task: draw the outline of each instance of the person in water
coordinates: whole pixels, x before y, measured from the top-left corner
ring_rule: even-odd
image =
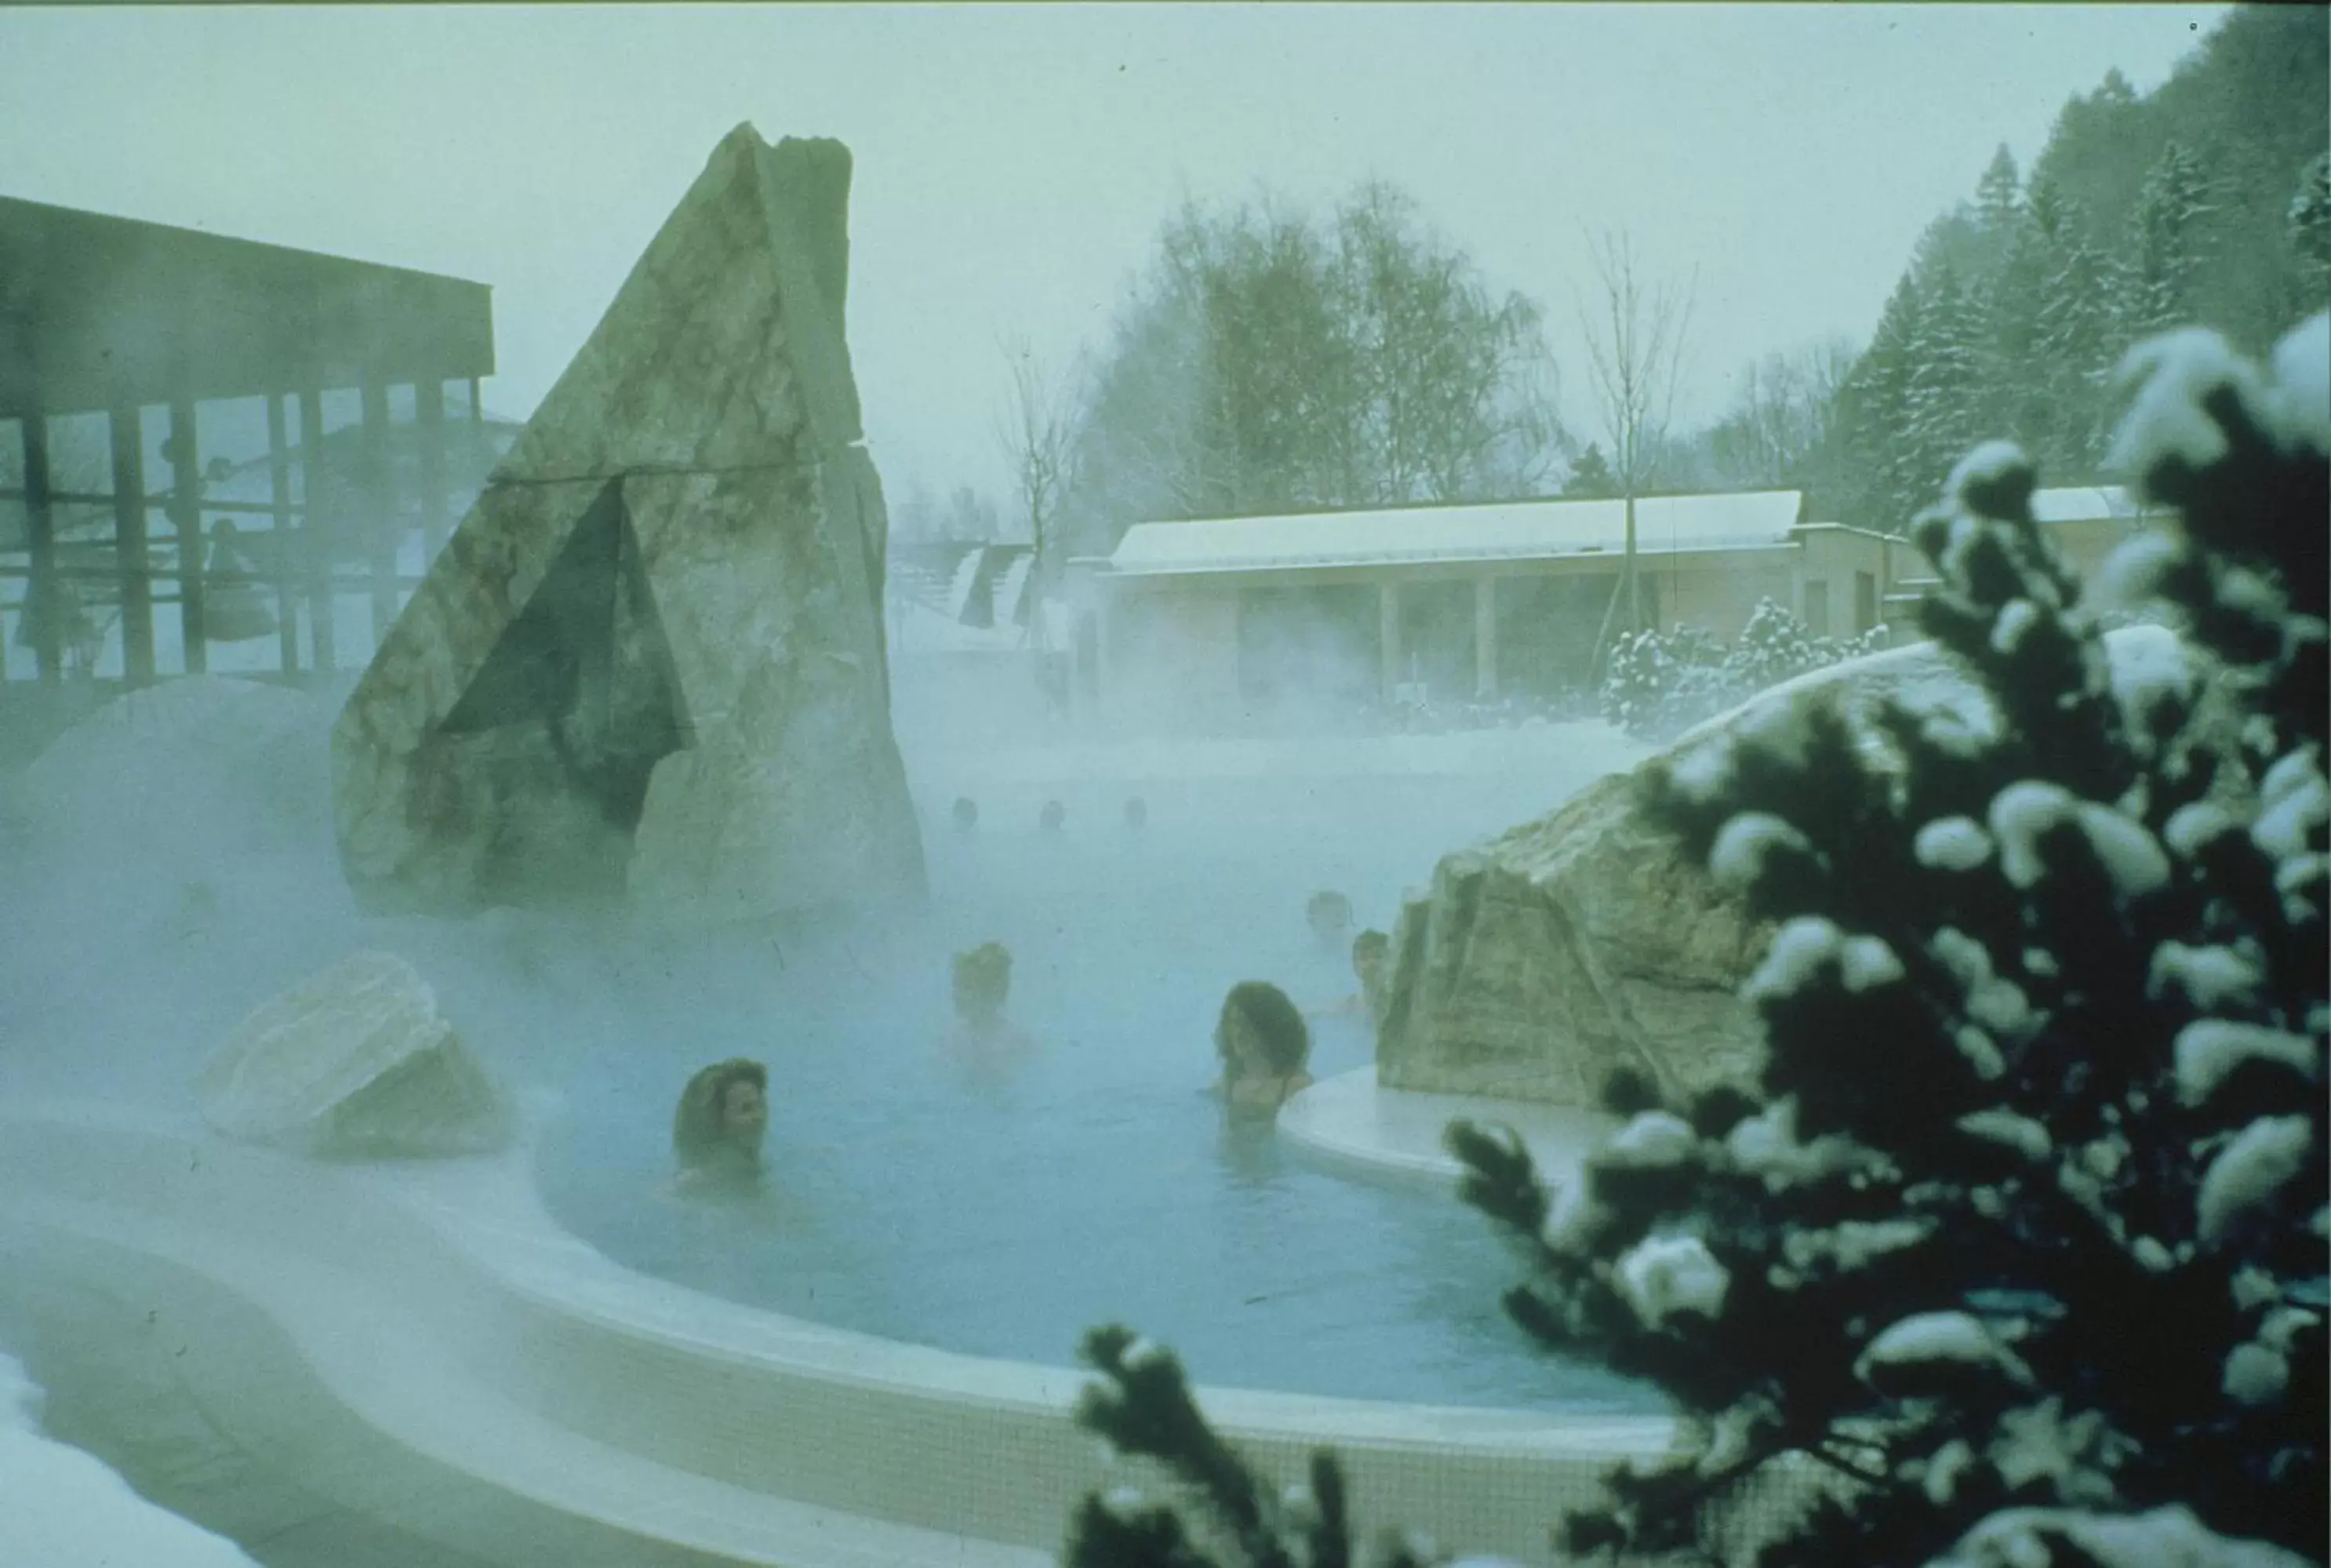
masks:
[[[1351,965],[1359,987],[1358,993],[1320,1011],[1319,1016],[1356,1016],[1373,1023],[1382,1017],[1390,965],[1390,945],[1387,934],[1369,928],[1359,933],[1351,946]]]
[[[958,797],[952,804],[952,820],[956,832],[968,832],[976,829],[979,813],[976,803],[968,797]]]
[[[1004,1009],[1009,996],[1013,962],[1010,951],[1000,943],[991,942],[955,955],[952,967],[953,1004],[958,1022],[974,1032],[991,1032],[1003,1027]]]
[[[1005,1011],[1009,997],[1013,962],[1010,951],[1000,943],[991,942],[955,955],[951,974],[956,1026],[951,1047],[957,1067],[975,1081],[992,1084],[1000,1080],[1033,1052],[1033,1040],[1009,1022]]]
[[[1307,906],[1307,922],[1322,945],[1332,949],[1343,947],[1353,922],[1353,908],[1348,898],[1337,890],[1322,890],[1313,894]]]
[[[674,1117],[673,1142],[681,1186],[749,1185],[759,1181],[763,1168],[763,1146],[767,1123],[766,1065],[747,1059],[733,1059],[702,1069],[690,1078],[683,1091]]]
[[[1214,1090],[1232,1116],[1274,1116],[1288,1098],[1313,1082],[1307,1069],[1310,1043],[1308,1028],[1299,1011],[1281,989],[1262,981],[1245,981],[1232,986],[1225,997],[1215,1032],[1215,1045],[1223,1064],[1223,1077]]]

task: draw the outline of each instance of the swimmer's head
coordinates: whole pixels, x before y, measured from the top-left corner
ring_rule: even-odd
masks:
[[[685,1087],[675,1116],[673,1139],[675,1152],[684,1168],[703,1167],[725,1157],[737,1158],[753,1168],[758,1167],[767,1124],[766,1065],[747,1059],[733,1059],[699,1069]]]
[[[952,970],[952,988],[956,1013],[962,1022],[975,1027],[990,1027],[1001,1020],[1009,994],[1013,960],[1007,948],[999,943],[990,942],[954,956]]]
[[[1232,986],[1223,1001],[1214,1041],[1228,1079],[1254,1075],[1285,1079],[1305,1069],[1310,1044],[1308,1028],[1299,1009],[1281,989],[1266,982],[1246,981]]]

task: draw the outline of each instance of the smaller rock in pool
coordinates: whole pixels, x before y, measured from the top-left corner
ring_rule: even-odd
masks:
[[[438,1011],[433,990],[411,965],[392,954],[364,950],[305,981],[253,1011],[202,1070],[196,1083],[197,1103],[206,1121],[229,1136],[294,1147],[319,1156],[340,1158],[437,1157],[492,1152],[508,1145],[514,1126],[508,1099]]]

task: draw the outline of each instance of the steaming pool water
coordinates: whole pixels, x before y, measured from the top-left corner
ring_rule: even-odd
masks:
[[[1086,1327],[1118,1320],[1174,1346],[1200,1383],[1327,1395],[1588,1413],[1657,1410],[1647,1390],[1537,1353],[1497,1306],[1517,1267],[1486,1221],[1447,1194],[1382,1185],[1313,1166],[1269,1133],[1229,1132],[1210,1098],[1214,1012],[1233,981],[1269,978],[1311,1009],[1354,993],[1346,951],[1318,946],[1303,917],[1315,889],[1346,892],[1361,924],[1386,927],[1441,854],[1539,814],[1637,753],[1603,727],[1369,743],[1346,759],[1286,742],[1259,755],[1201,747],[1086,766],[908,757],[928,854],[932,898],[914,916],[799,936],[651,942],[500,910],[467,920],[362,919],[347,906],[323,823],[219,839],[199,865],[169,841],[97,839],[76,896],[15,948],[0,1027],[44,1049],[0,1056],[0,1085],[12,1094],[117,1089],[179,1105],[195,1067],[253,1006],[362,945],[410,957],[480,1057],[520,1088],[556,1090],[565,1105],[538,1152],[541,1194],[559,1223],[618,1263],[710,1294],[834,1326],[964,1353],[1066,1366]],[[735,1206],[684,1202],[671,1195],[670,1117],[680,1087],[698,1066],[736,1054],[770,1064],[769,1180],[761,1200]],[[1040,1049],[1008,1081],[968,1083],[948,1056],[947,956],[992,938],[1016,955],[1011,1012]],[[1314,1020],[1316,1076],[1364,1066],[1371,1047],[1356,1020]],[[947,822],[956,794],[978,800],[981,827],[963,836]],[[1068,807],[1064,832],[1039,832],[1040,807],[1055,797]],[[1146,801],[1147,826],[1127,829],[1121,810],[1130,794]],[[123,935],[136,938],[137,969],[120,967]]]
[[[1516,1265],[1488,1222],[1447,1194],[1386,1187],[1309,1167],[1266,1129],[1229,1128],[1208,1097],[1214,1010],[1233,980],[1268,977],[1311,1009],[1355,990],[1345,952],[1323,947],[1303,924],[1304,899],[1320,886],[1346,890],[1365,924],[1390,925],[1403,881],[1421,881],[1440,852],[1542,811],[1578,780],[1380,778],[1135,785],[1150,807],[1146,830],[1122,825],[1123,787],[992,786],[978,792],[984,826],[966,837],[945,824],[950,794],[923,792],[934,898],[927,917],[889,931],[773,948],[752,976],[680,955],[646,984],[618,985],[602,1045],[574,1078],[540,1161],[544,1197],[559,1221],[620,1263],[715,1295],[848,1328],[965,1353],[1065,1365],[1088,1326],[1118,1320],[1174,1346],[1200,1383],[1429,1403],[1619,1412],[1659,1408],[1641,1387],[1536,1353],[1496,1304]],[[768,1183],[758,1197],[716,1204],[670,1192],[669,1106],[691,1068],[732,1054],[766,1060],[772,1075]],[[947,953],[993,937],[1016,954],[1013,1013],[1039,1049],[1004,1080],[966,1079],[948,1052]],[[1356,1020],[1313,1020],[1315,1075],[1365,1065],[1372,1047]],[[1065,833],[1037,831],[1040,803],[1058,796],[1070,806]]]

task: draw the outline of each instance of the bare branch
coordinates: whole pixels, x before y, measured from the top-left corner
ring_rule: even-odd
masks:
[[[1599,288],[1599,309],[1592,311],[1574,290],[1580,326],[1587,345],[1591,380],[1614,477],[1623,494],[1636,493],[1650,484],[1656,458],[1670,430],[1697,293],[1697,270],[1681,288],[1665,280],[1651,283],[1641,276],[1632,234],[1622,231],[1588,239]]]
[[[996,437],[1010,464],[1035,556],[1034,570],[1041,584],[1057,552],[1053,526],[1062,495],[1068,488],[1081,396],[1080,378],[1075,369],[1057,376],[1037,357],[1024,337],[1000,341],[1012,376],[1006,404],[996,423]]]

